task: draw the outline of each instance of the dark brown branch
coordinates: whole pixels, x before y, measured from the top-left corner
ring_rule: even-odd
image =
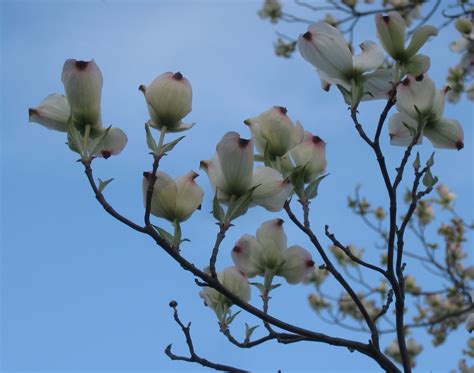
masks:
[[[212,362],[197,355],[195,351],[194,346],[191,335],[190,330],[191,323],[184,325],[180,319],[178,314],[176,301],[171,301],[169,306],[173,308],[173,316],[176,323],[180,326],[185,338],[188,348],[190,356],[187,357],[176,355],[172,352],[172,344],[168,345],[165,350],[165,354],[172,360],[179,360],[198,364],[218,371],[222,371],[234,373],[247,373],[248,371],[237,368],[230,366]]]

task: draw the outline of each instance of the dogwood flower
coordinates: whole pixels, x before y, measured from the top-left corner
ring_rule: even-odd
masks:
[[[436,91],[434,81],[426,74],[415,77],[408,77],[398,86],[396,98],[397,99],[396,106],[399,112],[393,115],[389,122],[389,132],[392,145],[408,146],[411,142],[420,125],[421,134],[429,139],[434,147],[450,149],[462,149],[464,137],[463,130],[458,121],[453,119],[448,119],[443,117],[445,98],[447,92],[446,88]],[[422,136],[419,136],[418,144],[422,142]]]
[[[309,132],[305,132],[303,142],[291,150],[290,154],[296,166],[305,167],[305,183],[310,182],[318,177],[326,169],[327,163],[325,153],[326,144],[319,136],[315,136]]]
[[[243,139],[237,132],[229,132],[225,134],[216,147],[216,152],[212,159],[207,161],[201,161],[201,168],[204,169],[208,176],[214,191],[221,202],[227,203],[233,199],[237,198],[249,191],[253,187],[257,187],[252,194],[252,202],[261,206],[270,211],[280,211],[283,207],[284,203],[291,193],[292,189],[291,183],[283,178],[279,172],[269,167],[259,167],[254,171],[253,167],[254,163],[253,144],[253,140]]]
[[[377,31],[377,35],[384,49],[403,69],[405,73],[415,76],[427,72],[430,66],[430,60],[428,56],[417,53],[431,36],[436,36],[438,32],[436,27],[429,25],[424,25],[417,28],[414,32],[407,47],[405,47],[406,23],[402,17],[398,12],[393,11],[388,13],[388,15],[383,15],[379,13],[375,15],[375,20]]]
[[[256,117],[245,120],[244,123],[249,126],[257,149],[263,156],[266,150],[272,159],[277,156],[283,156],[291,149],[303,141],[303,128],[299,122],[294,123],[288,116],[286,108],[279,106],[275,106]]]
[[[147,122],[150,126],[161,130],[162,127],[166,126],[168,132],[180,132],[191,128],[194,124],[183,124],[182,119],[192,111],[192,89],[188,80],[179,72],[173,73],[169,71],[158,76],[149,86],[142,85],[138,88],[144,93],[151,119]]]
[[[102,127],[102,123],[100,105],[103,80],[101,72],[95,61],[80,61],[69,59],[65,61],[62,73],[62,80],[67,96],[60,94],[52,94],[48,96],[36,107],[29,109],[29,122],[34,122],[40,124],[49,129],[67,133],[70,122],[83,136],[86,131],[86,126],[90,128],[89,135],[91,141],[100,137],[105,133],[106,129]],[[120,128],[110,128],[95,156],[107,158],[120,153],[126,145],[128,140],[126,135]],[[76,151],[71,144],[70,148]]]
[[[228,267],[222,272],[218,272],[217,275],[218,281],[228,290],[237,297],[246,302],[250,301],[251,291],[250,286],[248,282],[248,278],[240,271],[235,267]],[[228,309],[233,305],[232,301],[213,288],[207,287],[203,287],[203,288],[199,295],[204,301],[205,305],[212,309],[216,314],[221,322],[223,321],[228,313]]]
[[[283,228],[283,220],[279,219],[275,219],[263,223],[256,232],[256,237],[246,234],[239,239],[232,250],[232,258],[237,268],[251,278],[258,275],[263,276],[267,275],[284,277],[289,284],[296,284],[302,281],[306,275],[314,269],[314,263],[312,259],[311,254],[301,247],[296,245],[287,248],[287,238]]]
[[[315,67],[327,90],[330,84],[335,84],[340,88],[350,92],[356,101],[374,99],[385,96],[391,87],[390,81],[391,73],[389,69],[383,69],[375,74],[375,72],[384,63],[384,55],[382,49],[372,41],[364,41],[360,46],[361,54],[353,56],[349,47],[340,30],[324,22],[318,22],[309,26],[308,31],[298,37],[298,47],[302,57]]]
[[[182,222],[188,219],[192,214],[201,204],[204,193],[201,187],[196,184],[195,178],[199,175],[193,171],[190,171],[184,175],[174,180],[164,172],[158,171],[156,174],[156,180],[154,186],[154,190],[151,202],[151,212],[154,216],[163,218],[171,222],[177,221]],[[147,191],[149,186],[150,173],[144,173],[142,185],[144,204],[146,208]]]

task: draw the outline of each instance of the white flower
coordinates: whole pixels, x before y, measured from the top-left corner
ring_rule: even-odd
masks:
[[[182,119],[192,111],[192,89],[188,80],[179,72],[174,73],[168,72],[160,75],[148,86],[141,85],[139,88],[144,94],[147,104],[151,120],[147,121],[150,126],[160,129],[165,125],[168,132],[178,132],[186,130],[192,127],[192,124],[186,124],[182,123]]]
[[[158,171],[156,174],[156,178],[153,195],[151,203],[151,213],[155,216],[166,219],[171,222],[177,221],[180,222],[187,220],[191,215],[201,204],[204,193],[202,189],[196,184],[194,179],[199,175],[192,171],[174,180],[164,172]],[[145,172],[142,185],[144,205],[146,206],[147,192],[149,184],[150,174]]]
[[[288,151],[300,143],[303,138],[303,128],[299,122],[294,123],[288,116],[286,107],[275,106],[256,117],[248,119],[245,122],[250,128],[256,147],[260,154],[265,155],[265,149],[272,158],[285,155]]]
[[[48,96],[36,107],[29,109],[29,121],[38,123],[49,129],[67,133],[70,121],[79,132],[84,136],[86,127],[90,125],[89,140],[93,140],[103,136],[105,129],[102,125],[100,106],[103,80],[101,71],[94,61],[79,61],[68,58],[63,66],[62,79],[67,96],[60,94],[52,94]],[[128,140],[126,135],[120,128],[111,128],[94,156],[106,158],[120,153],[126,145]],[[73,145],[69,144],[74,151],[79,151]]]
[[[221,202],[228,203],[233,198],[238,198],[255,186],[256,187],[252,195],[252,202],[261,206],[270,211],[278,211],[282,209],[285,202],[292,192],[292,187],[289,181],[284,179],[278,171],[268,167],[260,167],[253,169],[254,164],[253,141],[241,138],[239,134],[235,132],[227,132],[218,144],[216,148],[216,153],[211,160],[205,161],[201,161],[201,168],[205,170],[208,176],[214,191]]]
[[[434,26],[428,25],[424,25],[416,29],[413,34],[407,47],[405,49],[406,24],[401,15],[397,12],[393,11],[388,13],[388,15],[383,15],[379,13],[375,15],[375,19],[377,31],[377,35],[385,51],[404,68],[405,73],[415,76],[426,72],[430,66],[430,60],[428,56],[416,54],[431,36],[436,36],[438,31]]]
[[[228,267],[222,272],[218,272],[217,275],[218,281],[228,290],[233,294],[245,302],[249,302],[250,298],[251,292],[247,277],[235,267]],[[210,307],[211,309],[215,311],[219,319],[223,319],[227,313],[229,307],[233,304],[231,300],[227,298],[216,290],[209,287],[203,287],[203,290],[198,294],[204,301],[206,306]]]
[[[241,237],[237,242],[232,251],[232,257],[236,266],[249,277],[262,276],[269,274],[284,277],[289,284],[296,284],[302,281],[307,274],[314,268],[314,263],[309,252],[298,246],[292,246],[287,249],[287,238],[283,228],[283,220],[279,219],[264,222],[257,231],[256,237],[247,234]]]
[[[308,183],[315,179],[326,169],[327,163],[325,153],[326,143],[318,136],[314,136],[309,132],[305,132],[304,138],[303,142],[290,151],[291,156],[296,166],[305,167],[305,182]]]
[[[453,119],[448,119],[443,117],[444,106],[447,89],[436,90],[434,83],[428,75],[424,74],[416,77],[408,77],[397,87],[397,101],[396,105],[399,112],[393,115],[389,122],[389,132],[392,145],[408,146],[411,142],[413,138],[413,133],[417,132],[420,122],[422,125],[422,135],[427,137],[432,143],[434,147],[450,149],[462,149],[464,137],[463,130],[458,121]],[[418,144],[423,140],[421,135]]]
[[[354,82],[357,86],[357,92],[353,92],[353,96],[356,93],[358,101],[362,98],[369,99],[380,96],[380,92],[372,91],[377,84],[370,84],[370,79],[380,79],[380,75],[374,77],[367,73],[372,72],[379,68],[384,62],[384,55],[382,49],[375,43],[371,41],[365,41],[359,45],[363,53],[353,56],[340,30],[324,22],[318,22],[309,26],[308,31],[298,37],[298,47],[301,54],[305,60],[315,66],[321,79],[328,83],[337,85],[348,91],[352,91]],[[389,84],[389,80],[385,80],[384,91],[387,86],[390,90]]]

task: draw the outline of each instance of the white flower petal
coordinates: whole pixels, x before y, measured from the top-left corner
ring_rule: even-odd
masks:
[[[419,50],[427,41],[430,37],[438,35],[438,30],[436,27],[429,25],[424,25],[417,28],[414,32],[412,36],[409,44],[406,50],[406,54],[408,58],[414,56]]]
[[[253,150],[253,141],[241,138],[239,134],[235,132],[228,132],[223,137],[216,147],[217,153],[221,167],[222,172],[226,181],[226,193],[239,196],[248,191],[252,182],[254,157]]]
[[[460,53],[466,50],[468,47],[470,43],[470,42],[467,38],[463,37],[462,38],[457,40],[458,41],[451,42],[449,46],[451,51],[455,52],[456,53]]]
[[[279,219],[275,219],[263,223],[256,232],[256,237],[262,247],[262,260],[266,268],[276,268],[283,262],[283,253],[287,246],[287,237],[283,229],[283,220]]]
[[[404,52],[406,26],[405,22],[398,12],[389,12],[388,15],[383,15],[379,13],[375,15],[375,19],[377,31],[377,35],[384,49],[392,58],[396,59],[401,56]]]
[[[301,247],[295,245],[285,250],[284,255],[284,263],[277,274],[285,278],[289,284],[296,284],[301,282],[305,277],[308,273],[314,269],[314,262],[309,252]]]
[[[372,41],[367,40],[360,44],[360,46],[362,53],[358,55],[353,56],[353,67],[355,71],[362,72],[367,72],[375,70],[383,64],[384,60],[384,55],[383,51],[378,44]]]
[[[71,113],[75,126],[82,131],[86,125],[97,128],[101,126],[101,94],[103,82],[102,72],[94,61],[80,61],[69,59],[64,64],[62,74],[62,78],[68,102],[71,108]]]
[[[429,70],[430,66],[430,58],[425,55],[419,54],[412,57],[404,64],[405,72],[410,75],[415,77],[425,73]]]
[[[231,252],[232,258],[237,268],[242,272],[246,274],[249,278],[254,277],[259,274],[262,275],[264,274],[263,268],[259,264],[261,253],[263,249],[261,245],[256,238],[250,235],[245,234],[238,240]]]
[[[306,33],[301,35],[298,40],[298,47],[301,54],[307,61],[330,77],[344,80],[345,76],[352,72],[352,55],[348,46],[341,32],[336,28],[324,22],[318,22],[311,25]]]
[[[390,144],[400,146],[409,146],[414,136],[406,126],[412,127],[415,132],[418,126],[417,121],[413,119],[409,116],[403,113],[396,113],[390,118],[389,123],[389,128]],[[417,144],[421,144],[422,140],[422,136],[420,136]]]
[[[164,172],[159,171],[155,174],[157,178],[154,185],[154,190],[151,205],[151,212],[154,216],[164,218],[170,221],[174,221],[175,211],[175,207],[177,191],[176,184],[172,178]],[[148,188],[150,175],[145,172],[142,185],[144,206],[146,207],[147,191]]]
[[[187,220],[191,215],[202,203],[204,192],[200,186],[195,183],[195,178],[199,175],[193,171],[189,171],[188,173],[176,179],[177,194],[176,198],[175,215],[176,219],[181,222]]]
[[[51,94],[44,99],[37,107],[29,109],[29,122],[34,122],[40,124],[49,129],[63,132],[67,132],[70,113],[70,108],[66,96],[59,94]]]
[[[106,159],[112,155],[117,155],[122,152],[126,145],[128,141],[127,135],[119,128],[111,128],[108,134],[105,138],[101,148],[97,155],[102,157]],[[101,129],[96,136],[100,136],[101,131],[102,133],[106,129]]]
[[[439,148],[450,149],[454,149],[461,150],[464,146],[464,135],[463,130],[461,126],[457,120],[444,118],[438,121],[429,123],[425,126],[424,135],[431,141],[434,147]]]
[[[429,114],[433,105],[434,97],[436,93],[435,85],[432,79],[426,74],[415,77],[408,77],[398,86],[396,98],[397,99],[396,106],[400,112],[404,112],[413,118],[418,118],[418,114],[415,105],[421,114]]]
[[[392,88],[393,70],[391,69],[379,69],[371,73],[363,75],[365,79],[364,84],[364,95],[361,101],[365,101],[388,98],[389,93]]]
[[[313,180],[318,176],[326,169],[327,163],[325,153],[326,143],[318,136],[313,136],[313,134],[309,132],[305,132],[304,140],[301,144],[297,146],[290,152],[291,156],[294,161],[296,166],[306,167],[305,182],[309,182]]]
[[[274,211],[272,212],[280,211],[283,207],[285,202],[290,195],[293,189],[291,182],[288,180],[284,180],[281,174],[273,168],[267,167],[257,167],[254,171],[252,186],[258,186],[252,194],[252,202],[265,208],[269,211]]]
[[[204,170],[207,174],[212,186],[214,193],[218,192],[218,199],[223,202],[228,202],[230,195],[226,194],[229,189],[223,173],[219,159],[216,153],[211,160],[205,161],[200,161],[200,168]]]

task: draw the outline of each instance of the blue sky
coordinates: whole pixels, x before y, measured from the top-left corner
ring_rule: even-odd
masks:
[[[373,156],[356,135],[338,92],[323,93],[313,69],[298,55],[288,61],[273,56],[274,27],[256,17],[261,1],[202,0],[184,1],[24,1],[2,0],[1,5],[1,45],[2,251],[1,358],[4,371],[69,371],[73,372],[136,371],[206,371],[197,366],[171,361],[161,352],[171,342],[176,352],[186,352],[184,341],[167,305],[172,298],[179,302],[182,319],[191,321],[197,351],[206,358],[256,371],[376,371],[377,366],[362,356],[324,345],[302,344],[284,346],[273,343],[249,350],[238,350],[224,341],[211,311],[203,306],[192,276],[184,272],[147,239],[112,220],[94,200],[76,156],[66,148],[64,135],[28,122],[27,109],[39,103],[47,94],[64,91],[59,77],[65,58],[95,59],[105,76],[102,103],[104,123],[120,127],[128,134],[129,144],[120,156],[94,162],[96,177],[116,179],[107,189],[107,197],[118,210],[138,222],[142,217],[141,174],[151,166],[145,143],[143,124],[147,119],[146,104],[137,86],[150,83],[160,72],[180,70],[190,81],[194,92],[193,110],[187,119],[197,123],[173,153],[161,163],[164,170],[175,177],[198,167],[200,159],[209,159],[220,137],[231,129],[250,136],[242,121],[275,105],[287,106],[289,115],[326,140],[330,177],[325,180],[312,212],[314,230],[321,234],[325,223],[343,240],[365,248],[369,258],[375,258],[374,237],[362,232],[363,224],[346,210],[346,199],[358,182],[375,203],[383,204],[385,196]],[[445,116],[458,119],[465,128],[465,147],[461,152],[437,151],[435,173],[457,193],[459,213],[472,220],[473,154],[472,103],[463,100],[458,106],[447,105]],[[286,287],[275,291],[272,313],[288,321],[331,334],[368,340],[368,335],[354,334],[323,323],[307,307],[308,286]],[[198,265],[205,267],[216,229],[209,213],[212,194],[204,173],[197,179],[207,192],[203,206],[184,227],[184,235],[193,241],[182,249],[185,256]],[[456,365],[467,332],[461,330],[453,334],[445,345],[433,351],[426,337],[420,339],[426,351],[419,360],[419,371],[446,371]],[[423,50],[432,57],[431,74],[441,86],[448,68],[459,58],[448,51],[447,44],[459,36],[447,28]],[[218,267],[223,268],[230,264],[230,249],[243,232],[253,234],[262,221],[285,215],[255,208],[232,229],[223,245]],[[362,123],[369,129],[374,129],[380,103],[363,105],[360,110]],[[382,137],[392,171],[403,150],[389,147],[386,130]],[[308,242],[287,222],[288,243],[309,247]],[[371,19],[361,25],[358,41],[375,38]],[[243,321],[257,322],[243,315],[233,325],[236,335],[243,335]],[[415,264],[408,261],[407,272],[417,274],[420,283],[427,279]],[[295,35],[305,30],[304,25],[285,25],[280,29]],[[419,149],[425,160],[433,150],[428,141]],[[341,290],[334,285],[329,289],[337,296]],[[382,343],[389,343],[392,338],[385,336]],[[258,304],[256,291],[252,300]]]

